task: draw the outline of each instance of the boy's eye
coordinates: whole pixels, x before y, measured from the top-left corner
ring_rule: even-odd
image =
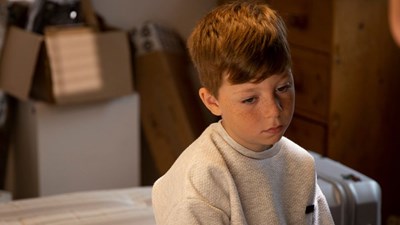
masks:
[[[286,92],[293,86],[289,83],[286,84],[277,88],[276,89],[277,92],[282,93]]]
[[[242,103],[249,104],[251,104],[255,102],[256,101],[256,97],[252,97],[247,99],[246,99],[242,101]]]

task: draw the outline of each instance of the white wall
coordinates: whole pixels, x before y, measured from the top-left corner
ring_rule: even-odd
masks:
[[[108,24],[125,30],[129,30],[140,25],[144,22],[149,20],[171,28],[176,30],[182,37],[186,39],[197,22],[200,18],[217,4],[217,0],[112,0],[92,0],[92,4],[96,12],[102,16]]]

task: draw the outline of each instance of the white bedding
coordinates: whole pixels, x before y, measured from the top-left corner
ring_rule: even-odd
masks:
[[[52,196],[13,201],[0,204],[0,225],[68,225],[123,225],[127,224],[136,225],[155,225],[151,203],[151,187],[136,187],[125,189],[96,191],[92,191],[64,194]]]

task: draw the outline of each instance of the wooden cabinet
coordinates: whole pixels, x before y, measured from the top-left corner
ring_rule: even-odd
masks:
[[[399,95],[400,75],[400,48],[395,45],[389,31],[386,1],[376,0],[269,0],[268,3],[282,15],[286,22],[288,30],[288,39],[291,44],[296,92],[296,107],[293,121],[286,135],[304,147],[322,154],[347,165],[377,180],[381,184],[383,201],[383,222],[388,215],[398,213],[400,209],[397,202],[400,198],[400,185],[392,180],[400,170],[400,137],[398,117],[400,113]]]
[[[394,221],[400,221],[400,206],[398,202],[400,198],[400,186],[397,173],[400,172],[400,102],[400,47],[396,46],[389,29],[387,1],[373,0],[264,0],[284,18],[288,31],[288,39],[292,50],[293,68],[296,90],[296,100],[295,115],[285,135],[305,148],[331,158],[353,168],[378,181],[382,190],[382,224],[390,224]],[[233,0],[219,0],[219,4]]]

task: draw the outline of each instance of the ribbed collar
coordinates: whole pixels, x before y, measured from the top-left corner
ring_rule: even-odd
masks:
[[[225,129],[222,125],[222,120],[221,120],[215,124],[215,127],[217,131],[228,144],[235,150],[241,154],[247,157],[254,159],[265,159],[270,158],[278,154],[281,148],[281,140],[274,144],[272,147],[260,152],[256,152],[249,149],[243,146],[238,143],[227,133]]]

